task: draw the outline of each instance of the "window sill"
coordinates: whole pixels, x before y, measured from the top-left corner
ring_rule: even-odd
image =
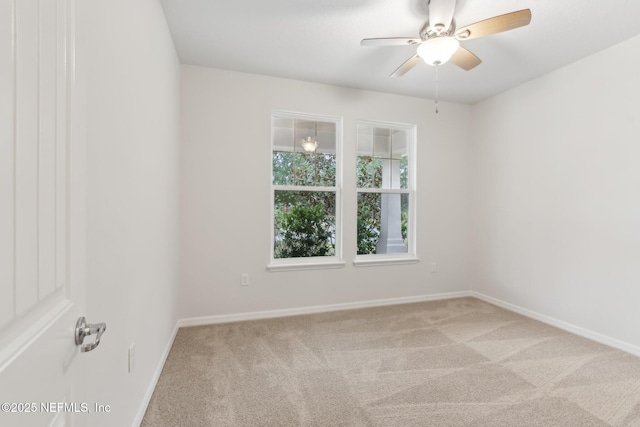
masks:
[[[354,266],[359,267],[379,266],[386,265],[396,265],[415,264],[419,262],[419,258],[413,256],[393,257],[389,257],[367,256],[365,257],[360,257],[353,261]]]
[[[306,270],[329,269],[343,268],[347,264],[343,261],[334,261],[319,261],[315,262],[293,263],[272,263],[267,266],[267,270],[271,272],[287,271]]]

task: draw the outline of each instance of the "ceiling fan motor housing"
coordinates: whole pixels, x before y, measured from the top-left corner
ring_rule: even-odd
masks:
[[[429,19],[421,29],[419,33],[422,40],[425,41],[431,38],[447,36],[454,36],[456,26],[454,18],[451,22],[448,29],[445,30],[445,25],[438,23],[431,25]]]

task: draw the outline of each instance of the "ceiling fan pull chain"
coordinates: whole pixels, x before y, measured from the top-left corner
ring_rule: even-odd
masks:
[[[439,112],[438,104],[439,92],[439,76],[438,72],[439,68],[439,64],[435,64],[436,72],[436,79],[435,98],[435,113],[438,114]]]

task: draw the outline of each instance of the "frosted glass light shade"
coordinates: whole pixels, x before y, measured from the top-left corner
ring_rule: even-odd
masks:
[[[318,146],[318,144],[317,140],[313,139],[310,137],[306,138],[308,139],[304,139],[300,142],[305,152],[315,152]]]
[[[433,66],[436,65],[440,65],[446,63],[456,51],[459,47],[459,41],[452,37],[438,37],[425,41],[424,43],[420,44],[417,50],[418,55],[428,64]]]

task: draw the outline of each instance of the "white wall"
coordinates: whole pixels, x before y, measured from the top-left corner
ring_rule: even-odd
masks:
[[[176,321],[175,306],[177,284],[178,232],[179,64],[160,4],[157,0],[76,1],[79,26],[80,65],[86,67],[87,107],[87,153],[88,307],[86,315],[89,322],[107,322],[107,329],[97,350],[81,356],[92,361],[87,388],[77,394],[84,402],[107,404],[113,408],[109,414],[91,414],[91,426],[126,426],[132,424],[158,367]],[[127,371],[127,350],[132,342],[136,343],[136,368],[130,375]]]
[[[640,122],[638,118],[640,92],[640,36],[551,73],[472,107],[474,208],[472,290],[634,345],[640,345],[640,311],[638,307],[640,295]]]
[[[469,106],[442,103],[439,115],[435,115],[433,102],[427,100],[191,66],[182,66],[181,217],[181,251],[179,317],[184,318],[311,306],[467,290],[469,215]],[[345,218],[353,220],[344,224],[344,248],[346,267],[334,270],[266,272],[270,245],[270,118],[274,109],[344,117],[344,177],[354,176],[356,119],[365,119],[417,124],[418,190],[418,265],[353,267],[355,251],[355,190],[353,181],[345,179]],[[250,286],[240,287],[240,274],[250,273]],[[430,261],[438,261],[439,273],[429,274]]]

